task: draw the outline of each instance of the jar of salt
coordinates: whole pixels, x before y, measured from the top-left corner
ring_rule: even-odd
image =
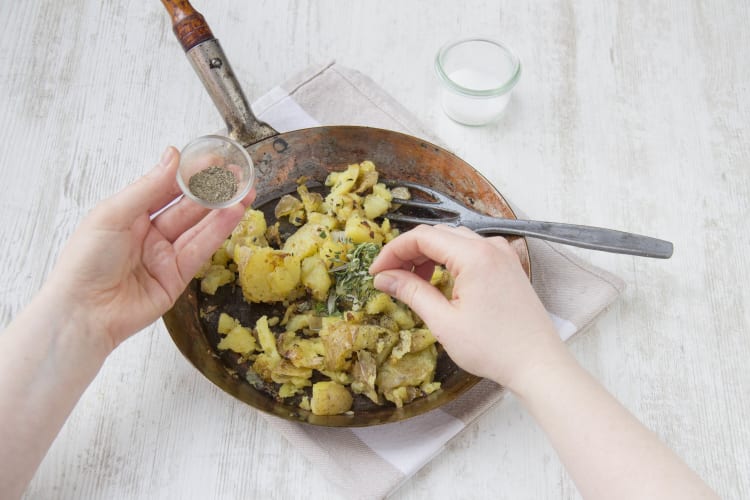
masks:
[[[435,59],[435,69],[442,84],[441,91],[441,103],[444,111],[452,119],[462,124],[475,126],[484,125],[496,120],[503,115],[509,101],[512,90],[519,80],[521,73],[521,62],[509,47],[500,42],[484,38],[471,38],[451,42],[441,48]]]

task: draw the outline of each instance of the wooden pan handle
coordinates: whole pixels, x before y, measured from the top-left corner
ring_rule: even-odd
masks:
[[[212,33],[202,14],[195,10],[188,0],[162,0],[163,4],[172,18],[174,32],[185,52],[197,45],[201,43],[215,38]]]

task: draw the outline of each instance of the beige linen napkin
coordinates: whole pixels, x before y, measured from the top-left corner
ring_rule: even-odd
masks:
[[[442,450],[447,442],[465,429],[478,417],[503,397],[503,388],[485,379],[460,397],[444,407],[406,421],[365,428],[344,429],[319,427],[287,421],[265,414],[269,424],[283,435],[350,498],[383,498],[391,493]],[[256,115],[280,132],[322,125],[363,125],[398,131],[439,143],[413,116],[367,77],[358,72],[333,63],[309,68],[257,100],[253,105]],[[529,238],[534,287],[543,302],[564,341],[589,326],[597,315],[619,295],[625,285],[618,277],[584,262],[558,246]]]

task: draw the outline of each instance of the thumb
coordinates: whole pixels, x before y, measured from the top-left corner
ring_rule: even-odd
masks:
[[[179,163],[179,152],[173,147],[168,147],[164,152],[159,164],[146,174],[107,200],[102,203],[109,206],[112,214],[117,216],[117,220],[123,225],[129,226],[135,218],[145,212],[150,215],[159,211],[176,198],[181,192],[176,179],[176,173]]]
[[[375,274],[373,284],[375,288],[394,297],[407,305],[421,318],[428,324],[440,322],[440,316],[450,309],[450,304],[443,294],[434,286],[414,273],[399,269],[392,269]]]

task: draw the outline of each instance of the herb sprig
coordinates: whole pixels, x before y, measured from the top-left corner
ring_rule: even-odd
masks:
[[[348,261],[343,269],[334,272],[335,286],[330,295],[327,306],[330,315],[334,312],[338,303],[343,302],[354,311],[358,311],[363,307],[376,291],[373,285],[373,278],[369,273],[369,269],[381,249],[376,243],[367,242],[358,245],[347,255]]]

